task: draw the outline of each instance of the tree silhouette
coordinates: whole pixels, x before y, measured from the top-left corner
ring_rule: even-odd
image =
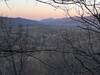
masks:
[[[99,45],[100,39],[100,7],[99,9],[100,3],[98,2],[95,1],[97,0],[88,1],[90,0],[51,0],[46,2],[46,1],[41,0],[37,0],[37,1],[48,4],[57,8],[63,5],[67,5],[66,6],[64,9],[64,10],[70,18],[74,20],[82,23],[82,25],[77,27],[80,29],[78,30],[68,30],[62,34],[63,41],[65,45],[64,44],[64,49],[62,46],[62,49],[38,49],[34,47],[34,44],[33,37],[29,35],[28,29],[26,25],[25,29],[22,25],[15,26],[9,25],[8,24],[9,21],[3,18],[0,19],[0,53],[1,61],[6,63],[6,67],[4,64],[4,69],[0,69],[0,74],[3,75],[6,73],[10,75],[23,75],[24,67],[26,64],[26,63],[30,56],[31,57],[48,66],[47,71],[47,75],[67,75],[65,74],[72,75],[100,75],[100,71],[99,73],[100,67],[100,54],[99,49],[100,49]],[[72,4],[79,7],[78,13],[79,14],[74,17],[71,16],[70,11],[69,13],[70,8],[66,8],[71,6]],[[52,53],[53,54],[48,53],[46,54],[50,55],[45,61],[39,58],[39,56],[35,56],[35,53],[40,53],[43,52],[50,52]],[[48,55],[45,55],[45,59],[47,56]],[[61,53],[57,55],[56,52],[57,53]],[[50,60],[54,59],[53,60],[53,61]],[[56,5],[59,4],[61,5]],[[55,52],[55,53],[54,53],[51,52]],[[54,62],[55,60],[55,64]],[[66,47],[68,48],[65,48]],[[52,62],[49,62],[50,61]],[[5,71],[2,71],[3,70]]]
[[[62,5],[66,6],[62,8],[64,8],[64,10],[68,16],[72,19],[76,21],[81,22],[82,25],[80,26],[79,24],[78,27],[79,29],[74,31],[73,29],[74,32],[69,31],[69,32],[67,31],[63,37],[64,38],[67,45],[70,45],[70,52],[72,49],[72,55],[69,56],[73,58],[72,61],[74,61],[70,67],[72,67],[72,66],[73,64],[73,68],[71,68],[71,69],[72,74],[76,75],[80,74],[85,75],[98,75],[100,74],[98,70],[100,69],[99,64],[100,66],[99,51],[100,48],[98,47],[97,47],[99,43],[99,40],[96,38],[99,38],[100,32],[100,10],[99,5],[100,7],[100,2],[95,0],[67,0],[69,1],[65,0],[50,0],[46,2],[46,1],[41,0],[37,0],[37,1],[51,5],[56,6],[57,6],[57,3],[60,8]],[[71,9],[69,8],[72,4],[74,7],[72,9],[74,10],[75,7],[78,7],[77,15],[74,16],[76,17],[72,17],[69,10]],[[66,63],[66,61],[70,61],[71,60],[67,59],[66,60],[67,54],[65,54],[64,53],[63,58],[65,62]],[[76,64],[77,66],[77,68],[76,71],[73,71],[75,67]],[[84,40],[80,39],[84,37]],[[78,70],[77,72],[77,69],[81,69],[82,70]],[[68,63],[66,64],[67,66],[68,64]],[[95,40],[96,42],[93,41]],[[79,64],[79,68],[78,66]]]

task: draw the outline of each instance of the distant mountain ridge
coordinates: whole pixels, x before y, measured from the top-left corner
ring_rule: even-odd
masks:
[[[33,20],[27,19],[18,17],[18,18],[5,17],[0,17],[0,19],[5,19],[3,20],[9,21],[10,25],[30,25],[28,26],[37,25],[45,25],[40,22],[35,20]]]
[[[60,18],[58,19],[50,18],[48,19],[44,19],[40,21],[43,23],[49,25],[53,25],[62,26],[60,25],[65,26],[69,26],[67,27],[71,26],[69,27],[76,26],[80,25],[80,22],[75,21],[69,18]]]
[[[5,19],[9,20],[11,25],[24,25],[35,26],[33,25],[37,26],[35,25],[40,26],[69,26],[67,27],[71,26],[70,27],[76,26],[81,24],[80,23],[72,20],[69,18],[61,18],[57,19],[51,18],[45,19],[39,20],[41,21],[27,19],[18,17],[18,18],[4,17],[0,17],[2,20],[2,18]]]

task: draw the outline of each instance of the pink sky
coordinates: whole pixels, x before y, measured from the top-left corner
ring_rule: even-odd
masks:
[[[18,1],[20,0],[10,0],[8,1],[9,9],[2,1],[0,8],[0,15],[3,16],[17,17],[21,17],[31,19],[37,19],[52,18],[60,18],[65,16],[63,11],[59,9],[56,9],[52,7],[45,4],[35,2],[35,1],[30,0],[28,1],[24,0]]]
[[[34,0],[9,0],[8,3],[9,9],[3,1],[0,1],[0,15],[3,16],[17,17],[21,17],[31,19],[37,19],[52,18],[60,18],[65,17],[65,12],[60,9],[56,9],[49,5],[44,4],[37,2]],[[75,16],[78,12],[79,13],[78,11],[76,14],[75,10],[77,9],[73,10],[73,8],[71,12],[70,11],[71,16]],[[100,0],[96,0],[98,1]],[[71,5],[70,6],[71,8]]]

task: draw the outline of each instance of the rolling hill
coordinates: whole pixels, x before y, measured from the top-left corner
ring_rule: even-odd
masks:
[[[16,18],[4,17],[0,17],[0,19],[3,19],[9,21],[9,24],[12,25],[22,25],[35,26],[47,26],[51,27],[55,26],[53,27],[57,26],[55,27],[59,26],[63,27],[61,26],[68,27],[74,27],[80,25],[80,23],[72,20],[68,18],[63,18],[57,19],[51,18],[45,19],[39,20],[41,21],[27,19],[23,18],[18,18],[20,17]]]

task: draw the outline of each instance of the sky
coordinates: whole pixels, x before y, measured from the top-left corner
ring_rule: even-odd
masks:
[[[6,3],[8,3],[8,7],[2,0],[0,3],[0,16],[16,17],[20,17],[30,19],[34,19],[32,20],[36,19],[36,20],[48,18],[61,18],[65,16],[64,13],[65,12],[60,9],[55,9],[54,7],[41,3],[38,2],[33,0],[10,0]]]
[[[49,18],[61,18],[66,16],[65,12],[63,10],[59,9],[57,9],[49,5],[38,2],[34,0],[9,0],[8,2],[7,0],[8,7],[4,1],[0,1],[0,16],[15,17],[20,17],[28,19],[37,20]],[[73,10],[73,8],[71,12],[70,12],[72,16],[76,15],[78,13],[75,12],[76,10],[77,9]],[[95,1],[100,2],[99,0],[97,0]]]

